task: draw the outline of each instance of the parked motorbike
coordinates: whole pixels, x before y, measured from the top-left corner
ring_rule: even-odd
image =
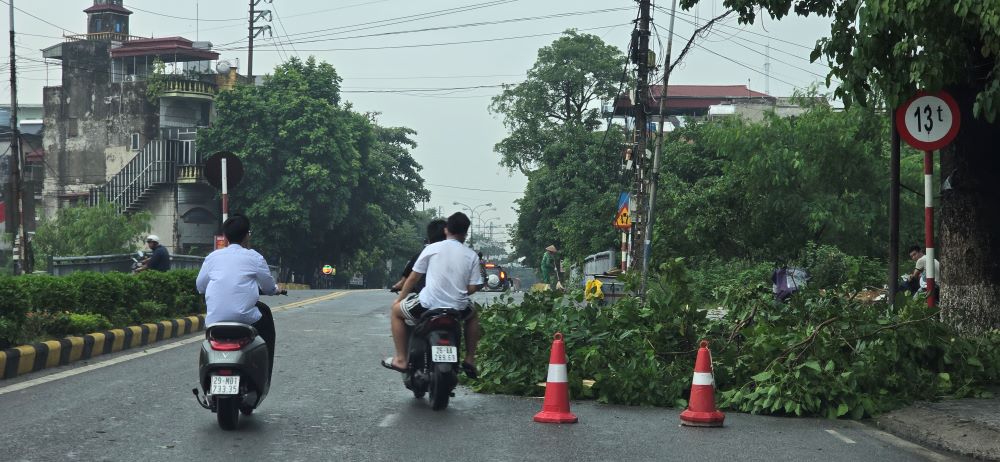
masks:
[[[409,363],[403,381],[407,389],[411,390],[416,398],[422,398],[429,393],[429,399],[432,409],[441,410],[446,408],[457,384],[460,367],[459,351],[462,321],[458,310],[447,308],[434,308],[421,314],[414,326],[408,326],[409,336]]]
[[[198,387],[192,390],[200,405],[216,414],[219,426],[225,430],[232,430],[236,428],[241,413],[247,417],[257,408],[268,394],[270,383],[269,373],[270,367],[269,351],[265,342],[251,325],[233,322],[221,322],[213,324],[206,329],[199,360],[199,380],[204,398],[199,393]],[[287,296],[287,291],[282,290],[279,294]]]

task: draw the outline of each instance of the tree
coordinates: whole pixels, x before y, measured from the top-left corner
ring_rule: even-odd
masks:
[[[842,112],[832,110],[828,105],[819,103],[798,117],[782,118],[770,113],[760,124],[735,117],[694,125],[669,135],[664,164],[660,177],[666,207],[660,209],[653,255],[658,262],[674,256],[790,262],[809,242],[834,245],[851,255],[885,257],[888,240],[882,231],[888,219],[887,195],[890,179],[882,173],[888,160],[888,123],[884,115],[856,106]],[[903,198],[903,242],[917,242],[921,229],[922,198],[911,193]],[[904,184],[919,185],[922,180],[921,154],[909,151],[904,163]]]
[[[410,129],[377,127],[368,116],[353,111],[350,105],[341,103],[340,88],[341,79],[332,65],[309,58],[303,61],[294,58],[279,66],[258,86],[242,86],[220,94],[216,101],[217,119],[213,126],[199,132],[199,144],[207,151],[229,150],[243,158],[245,178],[232,193],[232,209],[246,214],[254,224],[254,242],[267,254],[309,278],[324,263],[338,264],[341,268],[370,266],[383,256],[378,250],[392,249],[389,245],[375,246],[387,230],[411,217],[414,203],[428,194],[418,173],[421,167],[410,156],[408,150],[416,145],[409,137],[415,133]]]
[[[828,79],[837,78],[842,82],[835,93],[847,103],[876,103],[883,98],[890,108],[896,107],[918,89],[948,89],[956,99],[962,112],[962,127],[955,141],[941,152],[941,172],[950,187],[942,192],[941,207],[942,286],[941,304],[954,324],[965,331],[973,333],[1000,328],[1000,243],[1000,183],[994,179],[1000,174],[1000,157],[993,152],[1000,141],[1000,127],[995,120],[1000,110],[1000,3],[977,0],[933,1],[925,0],[726,0],[724,5],[739,12],[741,22],[753,23],[759,7],[778,20],[794,11],[798,15],[814,14],[833,18],[830,36],[819,41],[812,55],[814,60],[824,56],[832,67]],[[683,8],[692,8],[700,0],[680,0]]]
[[[79,206],[60,209],[56,217],[46,220],[39,224],[32,242],[42,264],[47,264],[49,256],[77,256],[117,254],[131,252],[149,229],[149,224],[152,217],[147,211],[133,214],[120,214],[114,205],[106,202],[93,207]]]
[[[514,245],[518,254],[529,258],[529,264],[537,265],[545,246],[553,244],[564,249],[568,257],[577,258],[616,246],[612,225],[620,160],[617,150],[623,136],[619,129],[601,130],[599,101],[613,100],[620,90],[624,57],[620,50],[603,42],[599,37],[568,30],[550,45],[540,49],[535,63],[522,83],[508,86],[491,102],[490,111],[503,115],[509,135],[495,146],[502,166],[520,171],[529,178],[524,198],[517,201],[519,214],[514,236]]]

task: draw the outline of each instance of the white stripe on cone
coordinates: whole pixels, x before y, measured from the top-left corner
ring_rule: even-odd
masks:
[[[550,364],[548,369],[547,382],[552,383],[564,383],[568,382],[567,373],[567,368],[565,364]]]
[[[694,372],[693,381],[693,385],[714,385],[714,378],[712,373]]]

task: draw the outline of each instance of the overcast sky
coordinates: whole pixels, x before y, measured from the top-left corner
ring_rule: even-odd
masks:
[[[500,119],[487,111],[489,99],[499,91],[494,85],[518,82],[535,60],[537,49],[552,42],[563,29],[574,28],[596,35],[625,50],[637,9],[635,0],[274,0],[257,6],[274,12],[271,24],[274,37],[255,41],[254,74],[264,74],[288,57],[314,55],[333,64],[343,78],[344,97],[360,111],[379,111],[381,124],[415,128],[419,146],[412,154],[424,167],[422,174],[433,194],[427,208],[442,206],[446,214],[458,210],[455,200],[472,206],[492,202],[497,211],[480,214],[504,224],[514,223],[513,203],[527,180],[500,167],[492,146],[506,135]],[[741,26],[732,18],[700,40],[670,80],[677,84],[749,84],[753,90],[765,91],[765,53],[771,56],[769,91],[774,96],[789,96],[794,89],[822,80],[826,66],[807,62],[812,45],[829,31],[828,19],[790,17],[779,23],[768,19],[753,26]],[[132,10],[131,34],[142,36],[180,36],[212,42],[223,58],[240,64],[245,73],[248,0],[126,0],[125,5]],[[26,59],[19,62],[19,102],[41,103],[43,86],[61,84],[58,62],[42,65],[40,49],[59,42],[61,35],[86,32],[86,9],[93,0],[15,0],[18,37],[18,53]],[[698,9],[677,14],[675,56],[698,24],[722,12],[722,0],[704,0]],[[663,29],[659,37],[666,46],[668,14],[655,10],[654,21]],[[501,23],[407,33],[360,36],[485,22]],[[0,90],[0,103],[9,104],[9,82]],[[560,15],[543,19],[501,22],[505,20]],[[659,0],[658,7],[669,8],[668,0]],[[407,89],[437,90],[384,93]]]

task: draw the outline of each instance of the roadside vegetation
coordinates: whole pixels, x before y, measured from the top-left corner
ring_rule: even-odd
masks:
[[[148,271],[133,275],[122,273],[99,273],[81,272],[62,277],[43,275],[29,275],[17,277],[0,277],[0,348],[117,328],[204,313],[204,297],[197,294],[195,287],[196,270],[174,270],[169,272]]]

